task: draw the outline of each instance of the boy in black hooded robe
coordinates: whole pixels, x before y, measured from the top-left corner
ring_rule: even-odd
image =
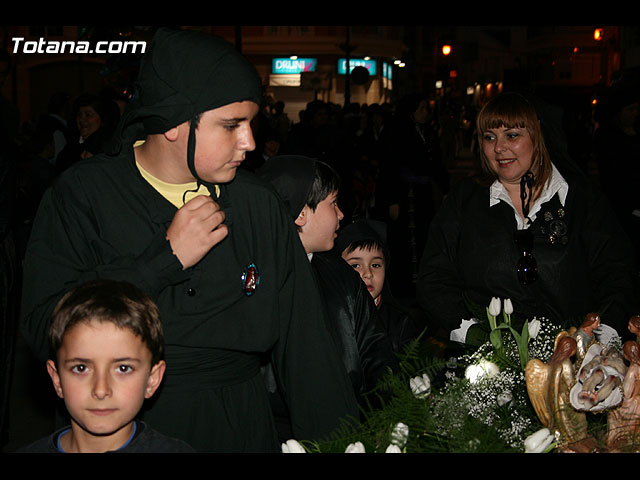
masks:
[[[379,324],[375,306],[371,297],[356,272],[332,251],[336,231],[343,216],[337,204],[337,200],[340,178],[334,170],[323,162],[302,155],[280,155],[270,159],[256,172],[263,179],[271,183],[288,208],[291,222],[297,226],[300,242],[308,256],[327,316],[327,327],[335,341],[341,354],[343,363],[349,375],[356,397],[364,407],[378,404],[378,400],[369,393],[375,390],[384,374],[397,367],[391,344]],[[276,387],[267,374],[267,383],[270,391],[275,393]]]
[[[387,236],[386,225],[380,221],[365,219],[361,219],[347,225],[341,229],[335,242],[334,251],[358,272],[365,284],[366,266],[356,264],[354,255],[363,251],[372,253],[380,264],[378,275],[381,275],[382,285],[380,293],[375,295],[375,304],[380,324],[387,335],[395,353],[401,354],[408,343],[421,335],[426,328],[426,322],[415,313],[393,297],[388,278],[388,272],[390,265],[390,255],[386,240]],[[365,258],[358,258],[359,262]]]
[[[324,325],[320,299],[314,287],[310,267],[288,216],[272,189],[251,174],[236,170],[247,151],[255,147],[250,125],[261,99],[261,82],[254,68],[229,44],[204,33],[162,29],[157,32],[141,64],[136,96],[121,120],[111,156],[98,155],[67,170],[44,196],[33,230],[25,261],[22,330],[39,358],[47,358],[46,334],[53,306],[69,287],[96,277],[129,280],[147,293],[162,311],[167,369],[163,385],[142,418],[152,427],[166,435],[182,439],[202,452],[269,452],[278,450],[276,431],[260,369],[260,354],[271,353],[275,374],[289,408],[294,435],[299,439],[317,439],[337,428],[342,418],[357,415],[357,406],[347,375]]]

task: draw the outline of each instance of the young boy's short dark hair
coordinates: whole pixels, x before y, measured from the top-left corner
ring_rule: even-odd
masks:
[[[287,206],[292,218],[296,219],[304,207],[309,206],[314,212],[320,202],[322,202],[330,194],[339,190],[341,179],[338,173],[328,164],[316,159],[300,155],[279,155],[268,160],[257,172],[260,177],[273,185],[281,198]]]
[[[314,179],[307,197],[306,205],[314,211],[320,202],[321,202],[331,194],[339,190],[341,180],[339,174],[329,165],[321,161],[317,160],[314,163]]]
[[[344,252],[350,253],[359,248],[368,251],[379,249],[382,253],[386,266],[388,266],[390,259],[386,240],[387,236],[386,230],[387,230],[386,224],[378,220],[361,219],[345,226],[341,229],[335,242],[334,249],[339,256]]]
[[[351,253],[357,249],[361,249],[367,251],[379,250],[383,253],[383,257],[386,262],[386,257],[384,257],[384,245],[380,242],[373,239],[364,239],[355,241],[349,244],[344,248],[343,252],[337,252],[340,253]]]
[[[55,362],[66,331],[77,324],[88,323],[92,321],[110,322],[121,328],[128,329],[141,338],[152,354],[151,365],[156,365],[164,356],[164,344],[162,327],[159,310],[155,303],[142,291],[128,282],[103,279],[97,279],[80,285],[72,289],[64,295],[54,309],[50,331],[50,358]]]

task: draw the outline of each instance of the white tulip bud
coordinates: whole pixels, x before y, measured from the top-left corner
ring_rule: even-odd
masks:
[[[504,302],[504,311],[507,315],[511,315],[513,312],[514,311],[512,303],[510,299],[505,299]]]
[[[533,339],[535,339],[536,338],[538,334],[540,329],[540,325],[541,325],[539,320],[534,318],[531,322],[528,323],[528,327],[529,337]]]
[[[512,393],[508,391],[504,391],[497,396],[497,401],[498,405],[502,407],[503,406],[509,404],[513,399]]]
[[[544,428],[527,437],[524,442],[525,449],[525,453],[540,453],[547,449],[555,439],[551,434],[548,428]]]
[[[288,439],[285,444],[284,442],[282,445],[282,452],[285,453],[306,453],[306,451],[302,445],[300,443],[293,439]]]
[[[409,432],[409,428],[406,424],[399,422],[395,426],[392,432],[391,437],[391,442],[396,445],[400,447],[404,447],[408,438]]]
[[[360,442],[356,442],[348,445],[345,451],[345,453],[366,453],[364,445]]]
[[[427,374],[423,374],[422,376],[418,376],[410,379],[410,387],[414,395],[418,398],[423,398],[427,396],[430,392],[431,387],[429,378]]]
[[[401,448],[394,444],[390,444],[385,451],[385,453],[402,453]]]
[[[501,303],[499,298],[497,297],[493,297],[490,303],[489,308],[489,312],[492,316],[497,317],[500,313],[501,307]]]
[[[496,375],[499,371],[499,367],[494,363],[483,359],[475,364],[469,365],[465,371],[465,378],[471,382],[471,383],[475,383],[479,381],[484,378],[490,378]]]

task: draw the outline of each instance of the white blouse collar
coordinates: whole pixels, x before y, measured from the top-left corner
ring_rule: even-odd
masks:
[[[532,223],[535,219],[537,213],[540,209],[542,204],[548,201],[557,193],[561,203],[564,206],[568,192],[569,185],[554,165],[552,163],[552,173],[550,178],[539,197],[530,208],[529,218]],[[518,225],[518,229],[528,228],[530,222],[526,224],[517,212],[510,197],[502,183],[497,180],[490,186],[489,197],[489,201],[490,207],[496,205],[502,201],[504,201],[513,208]]]

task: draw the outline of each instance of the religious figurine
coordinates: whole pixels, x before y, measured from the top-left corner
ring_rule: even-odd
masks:
[[[575,363],[576,366],[580,366],[583,362],[584,358],[589,347],[596,340],[594,332],[600,325],[600,318],[598,314],[594,313],[588,313],[586,316],[584,321],[577,330],[573,327],[569,330],[569,334],[576,339],[577,345],[577,349]]]
[[[585,411],[598,412],[613,408],[620,404],[622,400],[622,393],[621,386],[627,369],[621,353],[615,345],[602,346],[599,342],[594,342],[590,346],[583,360],[583,364],[578,367],[577,381],[571,390],[571,402],[574,408]]]
[[[636,315],[631,317],[628,323],[628,327],[629,331],[635,335],[636,335],[636,341],[640,341],[640,316]]]
[[[554,352],[547,364],[538,359],[531,359],[527,364],[525,371],[526,384],[530,400],[542,424],[555,434],[560,449],[565,451],[585,453],[597,451],[597,444],[594,438],[589,435],[586,414],[573,408],[570,399],[570,391],[576,380],[575,369],[571,358],[577,353],[578,343],[576,338],[564,331],[557,337]]]
[[[607,428],[607,446],[610,452],[640,452],[640,344],[634,340],[625,342],[624,347],[624,356],[630,363],[623,384],[623,399],[621,405],[608,413]]]

